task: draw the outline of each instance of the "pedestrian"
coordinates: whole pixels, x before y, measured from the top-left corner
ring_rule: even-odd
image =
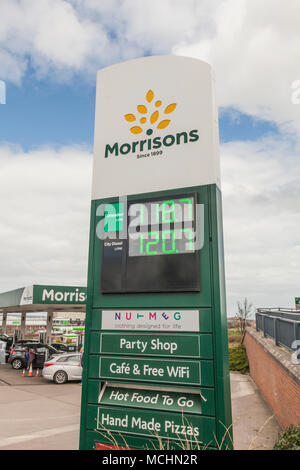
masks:
[[[83,367],[83,359],[84,349],[83,344],[80,349],[80,366]],[[82,385],[82,381],[81,380],[80,385]]]
[[[82,347],[80,349],[80,364],[82,368],[83,366],[83,360],[84,348],[82,344]]]
[[[27,365],[27,370],[29,366],[28,367],[29,361],[29,348],[27,347],[25,347],[25,358]]]
[[[34,359],[35,361],[36,355],[36,351],[35,353],[34,349],[26,347],[28,348],[26,348],[28,351],[28,357],[27,370],[29,370],[30,366],[31,364],[32,366]]]

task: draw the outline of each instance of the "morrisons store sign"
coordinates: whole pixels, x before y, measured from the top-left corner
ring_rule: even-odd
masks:
[[[42,298],[41,303],[85,303],[86,299],[86,292],[81,288],[66,289],[64,288],[60,289],[54,288],[42,288]]]
[[[38,304],[79,304],[85,304],[86,300],[86,287],[64,286],[45,286],[35,285],[33,289],[33,303]]]
[[[68,286],[35,285],[25,287],[0,294],[0,308],[38,304],[67,304],[71,305],[78,304],[86,304],[86,287]]]

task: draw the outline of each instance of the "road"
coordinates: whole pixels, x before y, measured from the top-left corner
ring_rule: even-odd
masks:
[[[22,373],[2,365],[0,369],[0,450],[9,449],[31,449],[38,450],[55,449],[70,450],[78,448],[81,392],[81,386],[78,382],[61,385],[57,385],[42,378],[21,378]],[[18,383],[13,385],[7,385],[10,382]]]
[[[230,374],[231,380],[232,413],[233,419],[233,428],[234,446],[236,450],[271,450],[273,448],[281,429],[272,411],[263,399],[259,390],[251,378],[248,374],[244,375],[235,372]]]
[[[22,372],[13,371],[9,365],[1,366],[0,368],[0,450],[9,449],[58,450],[62,449],[69,450],[78,449],[79,435],[81,385],[77,383],[68,383],[60,386],[40,378],[21,377]],[[263,450],[272,449],[280,430],[276,420],[261,396],[259,391],[249,376],[236,373],[231,373],[231,382],[233,418],[233,425],[235,449],[258,449]]]

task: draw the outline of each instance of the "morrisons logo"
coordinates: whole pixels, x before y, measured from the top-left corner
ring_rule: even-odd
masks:
[[[140,152],[148,150],[152,150],[158,149],[162,147],[170,147],[174,145],[186,144],[189,142],[195,142],[199,140],[198,130],[192,130],[189,132],[181,132],[174,135],[167,135],[163,138],[159,136],[152,139],[151,138],[138,141],[130,143],[124,143],[120,146],[117,142],[113,145],[106,145],[105,152],[105,159],[110,155],[118,156],[119,154],[124,155],[131,153]]]
[[[177,106],[177,103],[172,103],[164,107],[161,100],[155,100],[153,91],[149,90],[146,94],[146,99],[147,103],[143,104],[137,105],[137,109],[138,113],[137,115],[129,113],[124,116],[125,120],[133,125],[130,129],[130,132],[134,134],[139,134],[143,132],[143,126],[148,126],[154,127],[158,129],[165,129],[170,123],[169,115],[174,112]],[[150,135],[154,132],[151,128],[146,131],[147,135]]]
[[[166,129],[171,122],[170,115],[174,112],[177,107],[177,103],[173,103],[166,105],[159,99],[155,99],[154,92],[150,89],[145,95],[146,100],[145,104],[140,104],[136,106],[137,112],[125,114],[124,118],[131,126],[129,129],[131,133],[137,135],[145,132],[148,138],[130,143],[126,143],[120,144],[117,142],[112,145],[106,145],[105,152],[105,158],[111,155],[126,155],[126,154],[160,149],[162,147],[170,147],[174,145],[186,144],[189,142],[195,142],[199,140],[198,130],[192,130],[188,132],[181,132],[174,135],[170,134],[163,137],[157,137],[151,138],[154,131]]]
[[[86,298],[86,294],[83,292],[79,292],[79,289],[74,289],[76,290],[71,292],[69,291],[64,292],[58,291],[53,290],[55,289],[43,289],[42,297],[42,301],[44,302],[48,301],[55,302],[63,302],[72,303],[81,302],[85,302]]]

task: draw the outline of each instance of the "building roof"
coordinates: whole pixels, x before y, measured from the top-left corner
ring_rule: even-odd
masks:
[[[28,312],[53,310],[57,311],[85,311],[86,305],[87,287],[69,286],[33,285],[20,288],[6,292],[0,294],[0,312]]]

